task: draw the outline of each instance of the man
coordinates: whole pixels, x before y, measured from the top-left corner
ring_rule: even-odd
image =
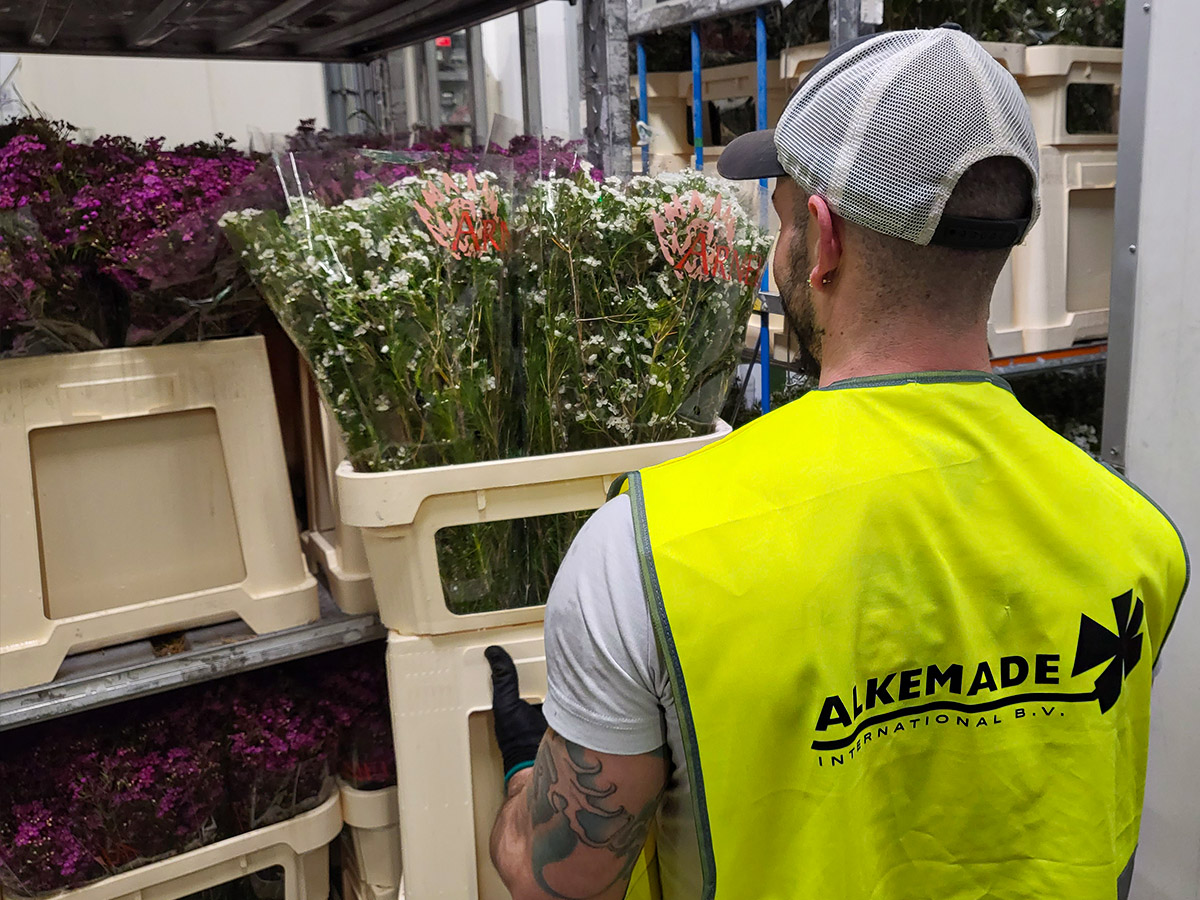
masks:
[[[1038,216],[1037,146],[1027,107],[1013,78],[960,30],[945,28],[871,36],[828,56],[793,95],[775,131],[742,137],[727,147],[719,169],[729,178],[777,177],[774,201],[782,225],[773,265],[789,318],[819,366],[821,388],[696,454],[629,476],[626,492],[593,515],[564,560],[546,610],[548,689],[544,712],[519,700],[508,655],[491,647],[497,735],[505,756],[509,795],[493,831],[493,859],[515,898],[621,898],[653,822],[663,897],[674,898],[1107,900],[1127,893],[1138,832],[1146,761],[1151,673],[1185,587],[1189,567],[1179,534],[1150,501],[1022,410],[1004,382],[990,373],[986,331],[990,295],[1007,257]]]

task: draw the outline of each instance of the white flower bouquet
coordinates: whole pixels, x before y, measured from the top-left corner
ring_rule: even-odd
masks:
[[[243,261],[280,320],[310,364],[315,380],[337,418],[352,466],[360,472],[447,465],[502,458],[516,453],[513,402],[514,365],[510,295],[505,285],[505,254],[508,248],[507,197],[487,175],[433,173],[404,179],[361,198],[326,207],[304,194],[293,199],[286,217],[251,210],[225,217],[224,226],[242,249]],[[502,521],[469,529],[449,529],[438,538],[445,589],[452,602],[491,604],[512,594],[514,529]]]
[[[676,439],[709,431],[720,409],[737,362],[769,242],[721,182],[695,172],[595,183],[585,177],[540,181],[514,213],[514,233],[519,235],[518,310],[523,325],[529,452],[540,453]]]
[[[243,260],[278,317],[305,356],[342,429],[352,466],[362,472],[503,458],[515,452],[508,410],[514,375],[511,306],[504,279],[508,239],[506,197],[485,175],[435,173],[403,180],[364,197],[327,208],[307,197],[296,200],[286,218],[251,210],[225,217],[224,225],[243,248]]]
[[[586,176],[539,181],[515,209],[513,227],[520,263],[512,267],[523,340],[526,445],[531,455],[678,439],[711,431],[738,361],[769,241],[720,181],[692,172],[596,183]],[[536,596],[545,597],[563,555],[588,513],[539,518],[529,522],[529,578]]]
[[[352,464],[359,472],[441,465],[680,438],[711,430],[737,361],[769,241],[719,182],[692,173],[596,183],[588,171],[537,180],[516,203],[490,174],[426,172],[333,207],[298,196],[286,217],[249,211],[225,217],[224,225],[242,248],[244,263],[306,358],[341,427]],[[541,603],[583,514],[443,529],[438,535],[440,564],[448,604],[455,613]]]

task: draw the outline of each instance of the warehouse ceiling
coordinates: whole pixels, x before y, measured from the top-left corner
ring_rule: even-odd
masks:
[[[0,52],[46,52],[50,53],[329,61],[369,59],[386,51],[448,33],[530,4],[533,0],[0,0]]]

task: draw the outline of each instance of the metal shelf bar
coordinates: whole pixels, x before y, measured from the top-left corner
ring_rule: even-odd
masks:
[[[768,128],[767,60],[766,8],[760,5],[756,11],[756,72],[757,86],[756,109],[758,130],[764,130]],[[764,302],[760,316],[760,408],[763,416],[770,412],[770,376],[771,354],[769,327],[769,313]],[[759,225],[766,229],[768,222],[768,179],[759,180]],[[768,265],[764,263],[760,289],[765,292],[769,286]]]
[[[702,171],[704,162],[703,139],[703,93],[702,86],[700,34],[698,24],[693,23],[691,27],[691,59],[693,82],[693,134],[695,153],[695,167],[697,171]]]
[[[266,635],[254,635],[243,622],[233,622],[189,630],[183,634],[186,651],[156,658],[150,641],[141,641],[69,657],[53,682],[0,695],[0,732],[39,722],[305,657],[385,637],[386,630],[374,615],[349,616],[338,611],[321,585],[322,615],[316,623]]]
[[[992,360],[993,373],[1003,377],[1057,369],[1099,364],[1107,362],[1107,342],[1094,345]]]
[[[647,136],[649,127],[648,103],[647,68],[646,54],[643,36],[638,36],[636,40],[636,55],[638,79],[639,102],[639,119],[646,131],[639,129],[639,140],[644,141],[641,148],[642,170],[642,175],[649,175],[650,161],[650,144]]]

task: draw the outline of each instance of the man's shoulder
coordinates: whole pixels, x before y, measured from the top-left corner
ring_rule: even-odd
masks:
[[[630,502],[628,495],[621,495],[606,503],[590,516],[574,539],[560,567],[548,600],[546,624],[548,629],[582,620],[599,636],[609,635],[631,621],[631,613],[645,609]]]
[[[570,562],[577,564],[620,564],[632,561],[636,564],[636,542],[628,493],[618,495],[593,512],[577,534],[564,561],[564,567]],[[572,560],[573,555],[583,559]]]

